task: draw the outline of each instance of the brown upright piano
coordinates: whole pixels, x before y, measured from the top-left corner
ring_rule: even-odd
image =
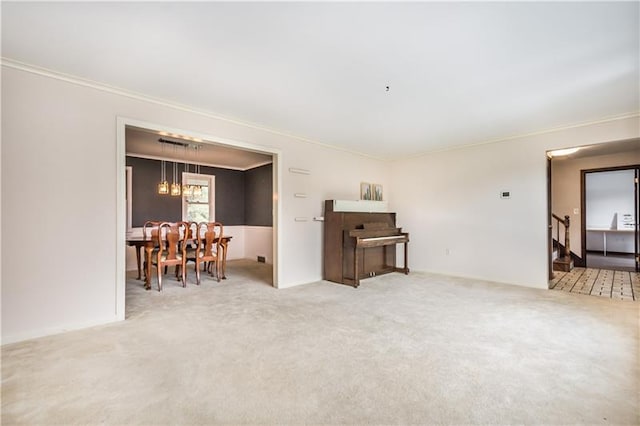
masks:
[[[361,279],[391,272],[402,272],[408,275],[409,269],[407,265],[409,234],[396,227],[396,214],[387,212],[336,211],[335,207],[337,203],[335,200],[326,200],[324,216],[324,279],[334,282],[358,287]],[[404,267],[400,268],[396,266],[396,246],[399,242],[404,244]]]

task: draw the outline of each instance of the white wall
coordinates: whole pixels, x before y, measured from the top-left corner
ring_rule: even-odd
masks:
[[[582,226],[580,209],[581,203],[580,183],[581,177],[581,170],[640,164],[640,151],[636,150],[608,155],[580,158],[560,157],[552,160],[552,208],[554,213],[561,217],[569,214],[571,222],[570,228],[571,232],[570,240],[571,244],[571,250],[580,256],[582,250],[581,231]]]
[[[256,261],[258,256],[264,256],[267,264],[273,264],[273,228],[261,226],[245,226],[245,237],[243,258]]]
[[[548,288],[547,213],[547,169],[546,150],[627,139],[640,136],[640,121],[637,117],[615,120],[523,137],[511,140],[437,153],[395,162],[392,167],[392,184],[388,193],[392,209],[396,210],[399,223],[411,234],[409,257],[409,267],[414,270],[423,270],[542,288]],[[511,199],[501,199],[498,194],[505,189],[511,191]]]
[[[281,242],[279,284],[280,288],[322,279],[322,222],[295,222],[295,217],[322,216],[323,200],[333,198],[358,199],[360,181],[370,181],[388,184],[388,171],[384,163],[361,156],[329,148],[284,135],[219,119],[193,111],[81,85],[17,69],[3,62],[2,85],[2,339],[5,343],[116,320],[116,282],[120,279],[116,271],[117,232],[116,228],[117,172],[119,159],[116,154],[116,117],[125,117],[280,150],[283,174],[281,185]],[[36,261],[24,254],[31,253],[36,242],[46,255]],[[310,175],[288,173],[289,168],[309,169]],[[307,199],[293,198],[296,192],[308,193]]]

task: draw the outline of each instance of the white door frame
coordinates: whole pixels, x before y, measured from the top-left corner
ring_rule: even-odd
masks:
[[[280,248],[281,234],[281,220],[279,212],[281,211],[281,171],[282,165],[280,149],[257,145],[249,143],[215,136],[155,123],[145,122],[140,120],[118,116],[116,134],[116,183],[117,187],[116,214],[116,227],[117,231],[116,246],[116,316],[118,320],[125,320],[125,272],[126,232],[127,228],[126,217],[125,191],[126,143],[126,127],[131,126],[148,129],[158,132],[162,131],[202,139],[202,143],[219,144],[261,153],[272,155],[273,161],[273,204],[273,284],[274,288],[279,288],[279,273],[281,266]]]

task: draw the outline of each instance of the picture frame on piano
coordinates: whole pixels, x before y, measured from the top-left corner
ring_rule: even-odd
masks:
[[[371,184],[372,191],[372,200],[377,201],[383,201],[383,186],[379,184]]]
[[[370,183],[366,182],[361,182],[360,187],[360,196],[361,200],[373,200],[373,198],[372,187]]]

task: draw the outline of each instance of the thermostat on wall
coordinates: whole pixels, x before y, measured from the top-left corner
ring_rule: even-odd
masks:
[[[500,197],[503,198],[510,198],[510,191],[501,191],[500,193]]]

